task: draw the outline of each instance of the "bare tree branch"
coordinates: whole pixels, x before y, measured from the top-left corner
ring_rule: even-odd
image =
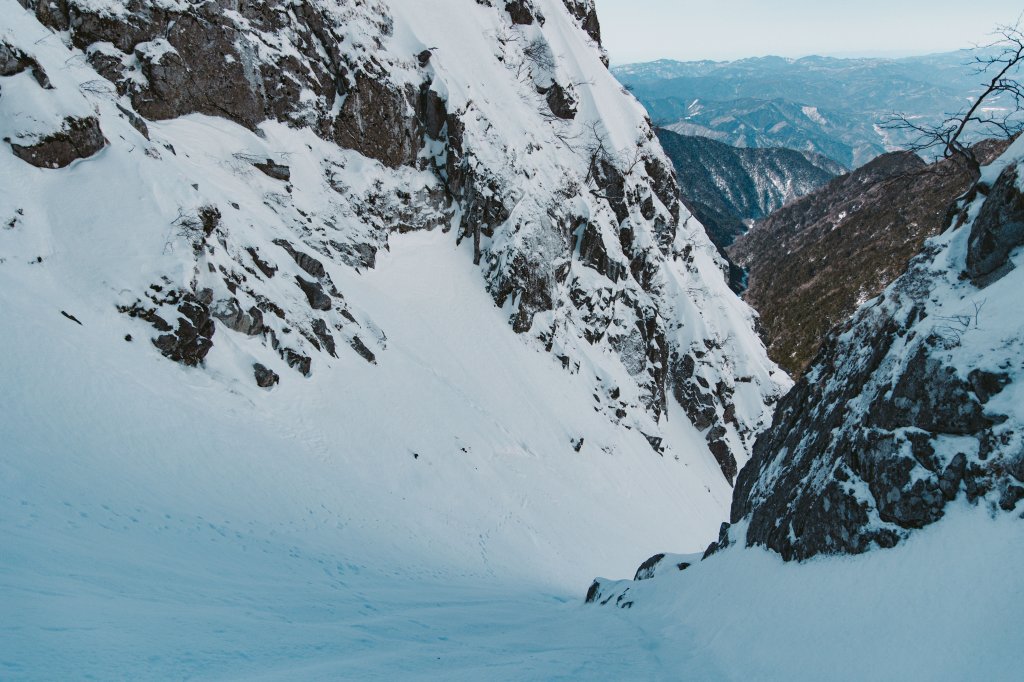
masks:
[[[944,158],[960,158],[976,171],[980,165],[973,151],[962,139],[967,130],[990,136],[1012,137],[1024,130],[1024,85],[1016,77],[1024,63],[1024,35],[1020,18],[1014,26],[999,26],[995,32],[996,39],[991,43],[977,47],[981,53],[974,55],[970,63],[976,73],[988,77],[983,90],[970,106],[954,114],[948,114],[945,120],[937,124],[922,122],[905,113],[893,113],[882,122],[881,127],[905,132],[912,136],[906,148],[918,152],[940,147]],[[988,106],[997,102],[1003,104],[1002,113]]]

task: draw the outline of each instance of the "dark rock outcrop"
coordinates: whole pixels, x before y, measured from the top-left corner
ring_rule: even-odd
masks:
[[[599,45],[602,43],[600,23],[598,17],[594,0],[562,0],[571,15],[575,17],[584,31]]]
[[[505,9],[514,24],[527,25],[532,25],[535,19],[533,7],[529,0],[510,0],[505,3]]]
[[[310,357],[288,348],[282,348],[280,351],[282,357],[290,367],[307,377],[311,375],[312,360]]]
[[[277,163],[271,159],[266,159],[266,162],[254,162],[253,166],[269,177],[286,182],[290,181],[291,172],[288,166]]]
[[[0,76],[12,76],[27,70],[40,86],[46,89],[53,89],[45,71],[34,58],[19,49],[0,40]]]
[[[423,129],[418,118],[408,116],[407,112],[416,110],[418,97],[414,88],[397,89],[380,80],[373,79],[363,74],[357,74],[353,87],[347,92],[345,102],[334,124],[332,137],[340,146],[353,149],[392,168],[414,163],[422,145]]]
[[[976,284],[986,285],[1005,275],[1012,265],[1007,258],[1014,249],[1024,244],[1024,195],[1018,187],[1019,168],[1011,166],[1003,171],[989,192],[980,212],[971,229],[967,258],[967,273]]]
[[[253,176],[247,165],[288,186],[277,186],[255,175],[260,194],[190,183],[167,233],[166,253],[190,248],[196,266],[183,284],[224,330],[260,337],[292,367],[307,375],[317,357],[351,350],[373,364],[385,346],[386,337],[364,314],[354,315],[328,273],[334,267],[373,268],[393,232],[440,229],[471,240],[486,288],[516,332],[530,335],[577,373],[582,344],[593,344],[627,369],[624,386],[600,386],[597,409],[617,424],[645,435],[653,450],[669,457],[671,448],[658,426],[672,396],[698,402],[683,408],[700,416],[704,434],[730,479],[748,441],[739,431],[760,429],[766,415],[754,408],[738,421],[730,393],[737,378],[724,361],[730,338],[744,335],[743,322],[703,313],[718,296],[717,287],[688,286],[703,276],[681,216],[675,177],[647,120],[627,101],[622,112],[637,129],[626,138],[607,131],[600,112],[576,124],[581,70],[560,55],[565,40],[601,42],[594,2],[573,0],[538,11],[536,0],[486,0],[468,10],[491,13],[508,37],[485,38],[497,57],[492,74],[523,95],[507,106],[525,106],[513,121],[529,124],[522,130],[502,130],[501,105],[482,95],[469,98],[450,60],[460,60],[459,42],[395,50],[393,4],[380,0],[334,3],[169,3],[129,0],[122,11],[110,12],[96,3],[21,1],[39,20],[62,35],[119,94],[120,114],[145,137],[155,121],[199,113],[234,121],[268,142],[256,156],[239,150],[226,163],[233,174]],[[137,311],[162,324],[160,349],[185,362],[201,362],[205,322],[171,312],[167,301]],[[311,141],[303,148],[273,133],[266,121],[278,121],[379,162],[384,167]],[[265,211],[280,228],[275,241],[298,267],[282,260],[249,216]],[[778,389],[762,357],[751,363],[767,395]],[[606,90],[610,106],[621,90],[604,72],[587,87]],[[170,144],[155,140],[142,153],[161,162],[164,149],[183,160]],[[695,362],[690,373],[672,373],[669,352]],[[198,205],[200,196],[216,194],[223,209]],[[562,138],[581,128],[578,145]],[[194,328],[177,330],[177,315]],[[303,187],[291,181],[301,167]],[[270,282],[280,271],[289,282]],[[723,370],[709,382],[713,366]]]
[[[252,307],[247,311],[243,311],[237,299],[231,298],[226,300],[216,302],[212,305],[210,314],[230,329],[249,336],[257,336],[264,332],[263,313],[256,307]]]
[[[553,115],[561,119],[570,120],[575,118],[578,104],[577,99],[572,89],[555,82],[549,88],[539,88],[540,94],[544,95],[547,103]]]
[[[201,363],[212,348],[215,328],[208,306],[190,293],[184,293],[177,309],[179,315],[176,329],[172,332],[158,336],[153,342],[164,356],[187,366],[196,366]]]
[[[305,272],[318,280],[324,280],[327,276],[326,270],[321,261],[305,253],[298,251],[288,240],[277,239],[272,242],[286,251]]]
[[[280,379],[278,374],[260,363],[254,363],[253,367],[254,377],[258,386],[262,388],[271,388],[279,383]]]
[[[41,137],[35,143],[25,146],[11,142],[11,149],[16,156],[34,166],[42,168],[64,168],[76,160],[90,157],[103,149],[106,143],[97,118],[91,116],[83,118],[66,117],[60,131]]]
[[[650,579],[655,574],[655,568],[665,557],[665,553],[659,553],[654,555],[640,565],[637,570],[633,579],[636,581]]]
[[[299,276],[295,276],[296,281],[306,296],[310,307],[315,310],[328,311],[332,309],[332,299],[324,290],[320,282],[310,281]]]

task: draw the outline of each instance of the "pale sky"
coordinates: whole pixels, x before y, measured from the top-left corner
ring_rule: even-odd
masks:
[[[1024,9],[1022,0],[795,0],[596,0],[604,38],[613,64],[668,58],[683,60],[730,59],[771,54],[792,57],[814,54],[845,56],[898,56],[955,50],[986,41],[996,24],[1014,24]]]

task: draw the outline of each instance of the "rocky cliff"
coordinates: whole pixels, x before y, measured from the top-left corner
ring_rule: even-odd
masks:
[[[959,496],[1011,513],[1024,496],[1024,415],[1021,397],[1021,325],[1015,298],[1021,284],[1016,266],[1024,239],[1024,205],[1019,180],[1022,146],[1016,143],[998,164],[986,170],[977,191],[962,208],[969,222],[929,242],[904,275],[830,336],[806,374],[778,407],[776,425],[759,440],[753,460],[738,481],[732,509],[732,522],[746,524],[745,543],[769,546],[787,558],[803,559],[821,553],[856,553],[893,545],[912,531],[942,518],[946,505]]]
[[[339,269],[370,269],[396,233],[441,229],[474,255],[484,286],[523,340],[549,352],[558,366],[593,383],[594,409],[622,428],[639,431],[659,453],[669,447],[663,428],[671,400],[678,402],[731,482],[787,380],[767,359],[751,328],[754,315],[727,290],[721,261],[698,222],[679,204],[675,176],[642,109],[608,74],[594,4],[586,0],[444,2],[319,0],[302,4],[71,0],[56,4],[24,0],[27,13],[5,6],[11,67],[0,98],[5,138],[38,192],[60,193],[75,178],[99,172],[120,189],[116,197],[79,208],[89,223],[103,223],[124,247],[106,279],[111,305],[148,325],[156,351],[188,366],[201,366],[213,346],[256,343],[272,353],[239,351],[239,362],[251,363],[254,383],[271,388],[289,370],[310,377],[330,358],[350,353],[370,363],[387,362],[387,333],[336,284]],[[36,231],[46,212],[25,198],[7,197],[4,208],[20,230]],[[45,69],[54,85],[31,75]],[[55,175],[68,164],[74,176]]]
[[[772,427],[758,438],[751,462],[739,473],[730,519],[703,557],[737,546],[760,546],[775,551],[786,560],[802,560],[823,554],[854,554],[894,546],[914,532],[941,519],[955,499],[986,507],[992,515],[1019,514],[1024,496],[1024,336],[1016,301],[1022,284],[1021,263],[1024,240],[1024,188],[1021,183],[1024,144],[1017,142],[983,173],[978,186],[958,207],[963,219],[942,235],[929,240],[906,272],[876,298],[860,308],[850,321],[831,332],[809,369],[778,405]],[[587,601],[623,605],[630,602],[630,583],[596,581]],[[672,571],[673,560],[657,554],[641,567],[637,581]]]

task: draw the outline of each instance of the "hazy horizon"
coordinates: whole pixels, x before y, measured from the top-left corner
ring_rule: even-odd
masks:
[[[683,61],[712,60],[718,61],[767,56],[797,58],[816,55],[846,58],[867,57],[901,57],[954,51],[991,40],[991,34],[997,25],[1015,23],[1023,12],[1018,0],[996,0],[965,12],[959,0],[905,0],[897,5],[888,0],[861,0],[856,6],[836,0],[787,0],[783,6],[750,0],[735,0],[728,9],[690,0],[597,0],[605,44],[615,65],[666,59]]]

